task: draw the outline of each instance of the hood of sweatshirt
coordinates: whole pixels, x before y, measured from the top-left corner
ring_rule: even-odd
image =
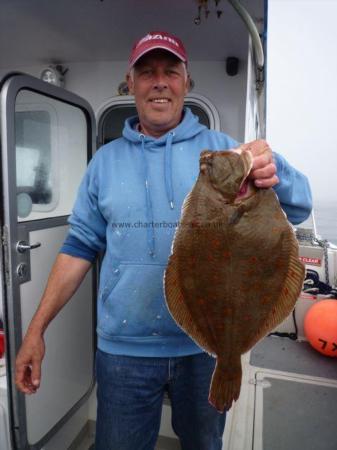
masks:
[[[153,213],[150,189],[148,179],[148,163],[145,151],[147,146],[162,148],[164,152],[164,165],[165,183],[167,199],[171,209],[174,209],[174,194],[172,184],[172,145],[192,138],[206,129],[205,125],[200,125],[198,117],[193,114],[189,108],[184,108],[183,113],[183,118],[179,125],[162,136],[158,138],[147,136],[137,130],[137,124],[140,122],[137,115],[126,120],[123,132],[123,137],[133,143],[140,146],[140,150],[142,154],[143,167],[142,167],[144,183],[146,195],[146,214],[148,222],[153,222]],[[147,228],[147,237],[149,253],[153,258],[155,255],[155,237],[153,227]]]
[[[136,127],[139,122],[138,116],[134,116],[126,120],[122,135],[128,140],[135,143],[139,143],[143,135],[145,143],[151,142],[155,146],[161,146],[165,145],[170,135],[173,135],[172,139],[172,143],[176,143],[190,139],[206,129],[205,125],[200,124],[198,117],[194,115],[190,109],[186,107],[183,111],[183,118],[177,127],[171,130],[159,138],[155,138],[150,136],[146,136],[139,132]]]

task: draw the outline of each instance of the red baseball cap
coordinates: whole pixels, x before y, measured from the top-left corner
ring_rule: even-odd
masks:
[[[154,31],[149,33],[135,43],[132,49],[129,61],[129,68],[133,67],[136,62],[145,54],[150,51],[156,49],[163,49],[168,51],[172,53],[185,63],[187,63],[187,56],[185,48],[181,40],[175,36],[169,33],[161,31]]]

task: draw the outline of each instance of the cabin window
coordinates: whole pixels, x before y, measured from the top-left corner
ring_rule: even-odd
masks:
[[[122,136],[122,132],[125,120],[130,117],[137,115],[137,112],[134,103],[120,105],[116,104],[108,108],[101,117],[99,125],[100,135],[100,143],[103,145]],[[200,123],[210,128],[210,118],[207,111],[198,104],[191,101],[186,101],[185,105],[189,107],[195,115],[199,117]]]
[[[46,111],[25,111],[23,112],[16,112],[15,120],[16,142],[16,166],[17,188],[17,194],[28,194],[33,204],[38,205],[47,205],[51,203],[52,199],[51,160],[51,122],[49,113]]]
[[[82,110],[78,107],[49,97],[38,93],[23,89],[16,96],[15,113],[16,183],[18,221],[24,221],[51,218],[70,214],[76,195],[77,190],[87,165],[87,120]]]

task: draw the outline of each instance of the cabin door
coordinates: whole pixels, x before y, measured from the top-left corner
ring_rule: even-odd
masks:
[[[94,271],[89,273],[75,296],[50,325],[45,335],[46,353],[42,368],[42,382],[37,394],[25,396],[17,391],[14,385],[15,358],[28,325],[38,305],[51,267],[67,232],[67,218],[71,211],[78,186],[94,149],[96,139],[95,120],[92,110],[86,101],[73,94],[26,75],[13,75],[4,82],[1,92],[1,131],[3,219],[2,228],[4,272],[5,318],[9,351],[7,372],[10,389],[10,416],[14,449],[36,449],[42,446],[86,399],[93,386],[94,351],[95,345],[95,298]]]

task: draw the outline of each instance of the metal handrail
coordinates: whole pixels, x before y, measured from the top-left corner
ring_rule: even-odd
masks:
[[[252,18],[247,11],[241,4],[238,0],[228,0],[229,2],[238,13],[243,20],[246,25],[251,36],[256,59],[257,66],[259,70],[262,70],[264,66],[264,54],[262,45],[259,33],[255,24]]]

